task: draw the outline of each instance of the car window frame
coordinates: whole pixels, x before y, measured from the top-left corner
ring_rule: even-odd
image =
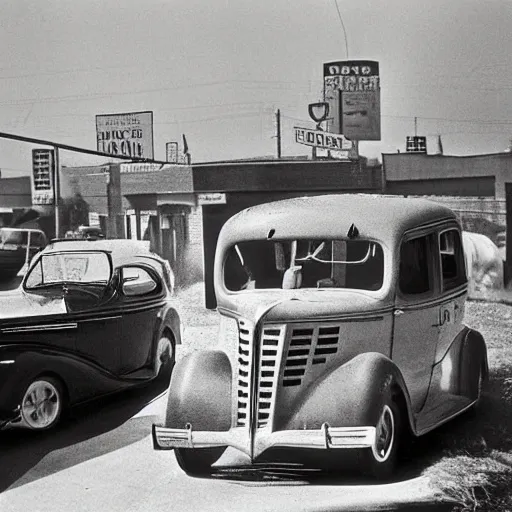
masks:
[[[142,299],[152,299],[161,297],[165,289],[165,281],[158,271],[150,265],[138,261],[125,263],[118,268],[119,282],[119,292],[124,302],[134,301],[138,301]],[[132,295],[126,295],[123,291],[123,272],[125,268],[137,268],[146,272],[157,285],[155,289],[144,294]]]
[[[459,227],[455,225],[451,225],[447,226],[443,226],[438,232],[437,243],[437,248],[439,271],[439,279],[440,293],[445,294],[450,294],[462,287],[467,286],[468,278],[467,271],[465,263],[464,246],[463,247],[462,233]],[[445,288],[442,265],[441,246],[441,235],[450,231],[454,231],[458,234],[460,254],[459,255],[459,263],[462,269],[463,281],[455,286],[449,288]]]
[[[439,258],[436,257],[438,252],[437,233],[437,229],[432,228],[422,228],[413,230],[405,233],[401,238],[397,247],[397,254],[396,295],[399,302],[408,304],[419,303],[430,300],[437,297],[440,293],[439,274]],[[431,272],[429,277],[430,287],[428,291],[416,294],[408,294],[403,292],[400,287],[400,267],[402,244],[420,238],[427,238],[429,241],[428,245],[429,255],[428,260],[431,267]]]

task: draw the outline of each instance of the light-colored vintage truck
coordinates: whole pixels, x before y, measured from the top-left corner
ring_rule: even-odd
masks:
[[[181,468],[190,475],[205,475],[229,445],[245,453],[254,461],[314,460],[330,464],[342,461],[348,450],[356,451],[365,471],[381,479],[392,476],[401,440],[429,432],[477,403],[488,372],[486,344],[479,333],[463,324],[467,285],[460,225],[454,213],[446,207],[422,199],[350,194],[289,199],[249,208],[232,217],[222,228],[217,245],[214,272],[214,285],[221,321],[220,338],[211,350],[194,352],[180,361],[172,376],[165,424],[152,426],[155,449],[174,449]]]

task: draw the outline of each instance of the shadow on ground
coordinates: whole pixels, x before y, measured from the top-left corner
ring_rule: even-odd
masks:
[[[154,416],[132,418],[145,406],[166,391],[168,383],[165,379],[93,402],[85,406],[75,409],[70,417],[62,420],[58,426],[50,431],[39,433],[18,429],[0,431],[0,492],[20,486],[83,462],[132,444],[148,436],[151,431],[151,425],[155,420]],[[45,458],[50,459],[44,464],[38,464]]]

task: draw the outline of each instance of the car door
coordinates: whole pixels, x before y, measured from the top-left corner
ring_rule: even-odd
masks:
[[[448,227],[440,231],[438,239],[442,302],[440,306],[439,317],[439,337],[436,355],[436,362],[439,362],[463,327],[464,309],[467,293],[467,279],[460,230],[456,227]]]
[[[410,395],[413,411],[417,412],[422,406],[427,396],[439,335],[439,316],[440,306],[438,278],[437,241],[434,231],[407,235],[401,242],[399,258],[400,258],[393,335],[392,358],[402,373]]]
[[[128,265],[121,268],[121,291],[120,295],[122,304],[123,316],[120,334],[121,370],[122,374],[128,374],[144,367],[151,358],[154,333],[165,295],[165,288],[158,273],[148,265]]]
[[[91,361],[111,373],[119,375],[121,367],[120,345],[121,337],[122,314],[117,307],[117,302],[111,282],[111,263],[103,252],[92,255],[87,255],[93,274],[84,275],[80,282],[70,282],[65,285],[65,298],[69,319],[75,321],[77,325],[76,347],[78,355]],[[68,260],[79,259],[85,255],[79,254],[68,256]]]

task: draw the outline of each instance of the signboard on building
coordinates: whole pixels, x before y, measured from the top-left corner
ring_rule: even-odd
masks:
[[[114,114],[96,115],[97,150],[114,156],[119,155],[130,157],[153,159],[154,152],[153,137],[153,112],[149,111],[141,112]]]
[[[31,186],[32,204],[37,205],[50,205],[54,204],[54,185],[55,163],[55,152],[51,149],[34,149],[32,152],[32,162],[33,170],[31,180]]]
[[[406,136],[406,152],[413,153],[427,153],[427,145],[425,136]]]
[[[348,150],[352,149],[352,142],[342,135],[313,129],[294,127],[295,133],[295,141],[298,143],[310,146],[332,150]]]
[[[120,173],[133,173],[152,172],[160,171],[164,164],[146,163],[120,163]]]
[[[222,204],[226,204],[226,193],[198,193],[197,196],[197,201],[198,205],[205,205]]]
[[[324,100],[329,103],[330,118],[328,122],[328,131],[341,134],[351,140],[381,140],[380,103],[380,86],[379,63],[375,61],[359,60],[350,61],[339,61],[324,64]]]
[[[166,161],[169,163],[178,163],[178,143],[176,142],[169,142],[167,143],[166,144]]]

